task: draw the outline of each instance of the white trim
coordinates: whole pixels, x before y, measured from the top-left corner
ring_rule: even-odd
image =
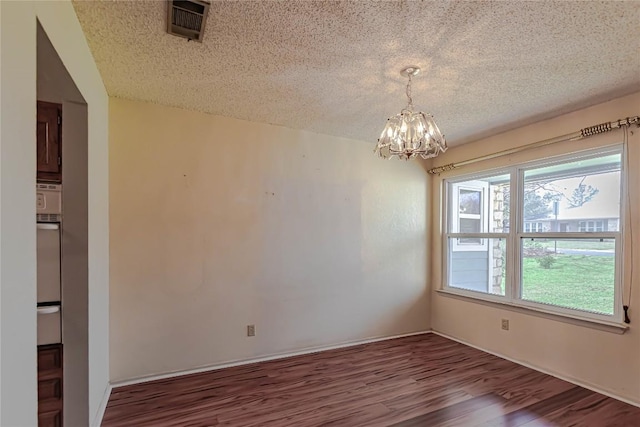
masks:
[[[176,377],[180,376],[206,372],[215,370],[261,362],[282,359],[290,357],[315,353],[376,342],[406,337],[431,333],[431,330],[421,331],[390,336],[372,338],[354,341],[343,342],[335,345],[312,347],[292,352],[275,354],[249,359],[242,359],[224,362],[217,364],[209,365],[191,369],[173,371],[134,378],[127,380],[116,381],[111,383],[110,387],[114,388]]]
[[[448,238],[471,237],[475,238],[490,239],[505,239],[509,237],[509,233],[504,233],[493,232],[489,233],[467,233],[469,234],[461,233],[449,233],[445,236]]]
[[[571,376],[566,375],[547,369],[516,359],[504,355],[493,351],[488,350],[476,345],[470,343],[464,340],[456,338],[438,331],[432,330],[432,333],[442,337],[493,355],[520,365],[565,381],[584,388],[631,405],[640,408],[640,402],[629,399],[615,394],[615,393],[602,389],[595,385],[575,378]]]
[[[620,238],[621,232],[615,231],[611,231],[607,232],[544,232],[536,233],[528,232],[518,233],[517,237],[520,239],[547,239],[552,240],[575,239],[615,239]]]
[[[97,427],[101,426],[102,422],[106,409],[110,396],[113,387],[109,383],[106,388],[95,417],[91,425],[93,427]]]
[[[588,160],[606,156],[618,154],[622,153],[623,142],[618,138],[614,143],[591,148],[579,149],[575,151],[569,151],[565,153],[523,162],[516,165],[517,168],[536,169],[543,167],[560,165],[564,163],[572,163],[584,160]],[[543,175],[532,176],[533,179],[539,179],[545,176]]]
[[[522,214],[519,209],[514,209],[513,206],[518,206],[523,196],[523,191],[519,187],[519,183],[521,178],[520,173],[516,170],[511,170],[510,174],[509,189],[510,193],[509,210],[509,235],[506,240],[505,291],[504,297],[508,301],[512,301],[520,298],[519,286],[513,286],[513,284],[521,282],[521,278],[519,263],[515,261],[518,259],[519,249],[516,247],[517,243],[515,235],[519,230],[522,218]]]

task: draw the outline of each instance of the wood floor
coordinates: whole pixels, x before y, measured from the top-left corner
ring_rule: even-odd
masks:
[[[117,388],[112,391],[102,426],[279,426],[397,426],[485,426],[489,427],[542,426],[640,427],[640,409],[433,334],[425,334],[273,361],[265,362]]]

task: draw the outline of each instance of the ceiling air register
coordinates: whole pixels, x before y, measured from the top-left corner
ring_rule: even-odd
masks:
[[[210,4],[209,2],[200,0],[168,0],[168,7],[167,30],[169,34],[201,42],[203,35]]]

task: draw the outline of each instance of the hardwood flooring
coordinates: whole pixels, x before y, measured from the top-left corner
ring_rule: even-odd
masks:
[[[640,409],[541,373],[433,334],[426,334],[265,362],[115,388],[111,394],[102,425],[106,427],[125,426],[279,426],[394,426],[399,427],[428,426],[540,427],[545,426],[629,427],[640,426]]]

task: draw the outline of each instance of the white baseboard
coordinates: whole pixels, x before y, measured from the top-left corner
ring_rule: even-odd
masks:
[[[101,425],[110,396],[112,389],[111,384],[108,384],[106,388],[95,417],[91,425],[93,427],[100,427]]]
[[[180,376],[211,371],[231,367],[286,358],[294,356],[316,353],[324,351],[349,347],[370,343],[411,336],[426,334],[431,333],[431,330],[423,331],[397,335],[371,338],[362,340],[343,342],[335,345],[314,347],[307,348],[293,352],[275,354],[254,358],[237,360],[185,370],[174,371],[129,379],[130,380],[115,381],[111,383],[111,387],[115,388],[123,386],[137,384]]]
[[[634,401],[628,398],[623,397],[602,389],[597,386],[569,376],[565,375],[519,360],[512,358],[496,352],[491,351],[465,341],[434,330],[433,329],[432,333],[451,340],[458,342],[462,344],[493,355],[531,369],[557,378],[598,393],[637,407],[640,407],[640,402]]]

